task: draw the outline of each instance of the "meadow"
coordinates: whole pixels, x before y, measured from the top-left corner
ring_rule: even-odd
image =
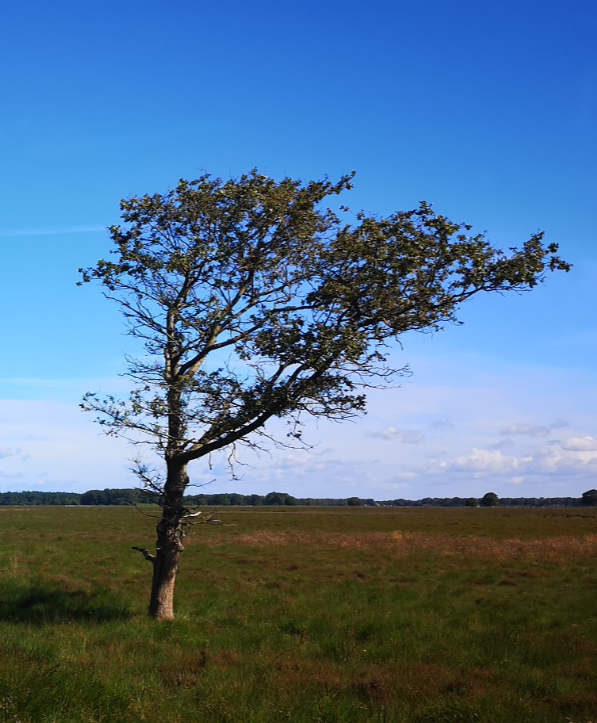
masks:
[[[0,721],[20,722],[119,721],[378,721],[519,723],[528,721],[582,723],[597,720],[597,508],[229,508],[217,511],[221,524],[197,526],[186,540],[176,591],[176,621],[158,623],[145,617],[151,566],[131,545],[152,546],[154,521],[151,507],[0,508]]]

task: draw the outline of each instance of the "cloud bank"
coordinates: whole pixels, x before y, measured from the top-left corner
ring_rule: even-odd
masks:
[[[193,463],[189,470],[192,481],[200,485],[215,479],[205,490],[266,493],[274,489],[299,496],[344,497],[354,495],[384,499],[403,497],[413,499],[430,496],[480,496],[490,489],[502,496],[577,496],[594,485],[597,474],[597,421],[593,412],[597,397],[594,388],[585,389],[572,406],[569,387],[551,385],[549,397],[544,392],[548,382],[535,370],[527,377],[486,379],[479,376],[450,384],[421,379],[392,390],[373,390],[369,396],[369,413],[355,422],[338,423],[308,420],[303,437],[312,446],[305,450],[272,448],[270,453],[257,454],[241,448],[236,480],[232,480],[224,457],[214,457],[212,470],[203,460]],[[40,400],[0,400],[0,489],[80,490],[135,485],[137,480],[130,472],[130,460],[140,451],[121,440],[106,438],[88,416],[79,411],[75,401]],[[110,387],[110,380],[84,380],[85,388]],[[269,427],[273,435],[284,439],[285,424],[280,422]],[[47,388],[63,395],[66,384],[48,381]],[[74,384],[68,395],[75,399]]]

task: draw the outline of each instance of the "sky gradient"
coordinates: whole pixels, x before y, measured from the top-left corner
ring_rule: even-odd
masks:
[[[77,270],[108,254],[107,225],[119,222],[119,199],[162,190],[206,172],[229,178],[255,167],[269,176],[309,179],[356,170],[355,188],[342,199],[352,208],[382,215],[428,200],[441,213],[485,231],[495,244],[510,248],[541,228],[574,269],[554,275],[528,295],[475,298],[459,312],[463,324],[432,335],[408,334],[394,353],[399,366],[408,363],[414,373],[392,390],[370,394],[369,413],[357,422],[309,424],[304,437],[315,446],[308,452],[278,450],[258,458],[247,455],[235,481],[218,461],[212,471],[197,462],[189,470],[196,484],[215,479],[204,491],[266,492],[275,489],[301,496],[376,497],[479,496],[491,489],[503,496],[576,496],[597,484],[597,375],[595,199],[597,195],[597,11],[593,3],[505,2],[498,5],[430,2],[419,8],[400,2],[170,4],[153,2],[91,5],[61,1],[51,4],[30,1],[3,10],[0,37],[2,100],[0,131],[2,213],[0,223],[3,352],[0,356],[0,490],[77,490],[135,485],[128,460],[135,453],[124,442],[105,438],[77,405],[84,391],[126,392],[123,355],[136,351],[116,311],[93,286],[76,287]]]

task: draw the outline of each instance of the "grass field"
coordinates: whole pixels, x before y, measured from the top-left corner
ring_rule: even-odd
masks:
[[[527,721],[588,723],[597,719],[597,508],[480,509],[470,508],[230,508],[218,513],[224,524],[198,527],[187,541],[176,590],[176,621],[159,624],[145,617],[151,566],[130,545],[151,545],[154,521],[133,508],[0,508],[0,721],[41,723],[51,721],[381,721],[518,723]]]

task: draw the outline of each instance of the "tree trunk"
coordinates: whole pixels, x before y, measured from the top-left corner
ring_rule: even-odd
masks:
[[[174,591],[179,556],[184,548],[182,544],[183,530],[180,523],[183,513],[183,495],[188,482],[185,465],[169,463],[167,480],[164,489],[162,516],[156,528],[157,536],[155,557],[153,561],[153,574],[149,610],[149,615],[157,619],[164,620],[173,619],[174,615],[173,609]]]
[[[173,610],[174,588],[178,564],[179,551],[164,551],[160,549],[156,552],[155,559],[153,563],[153,573],[151,593],[149,607],[149,615],[157,619],[164,620],[173,619],[174,615]]]

